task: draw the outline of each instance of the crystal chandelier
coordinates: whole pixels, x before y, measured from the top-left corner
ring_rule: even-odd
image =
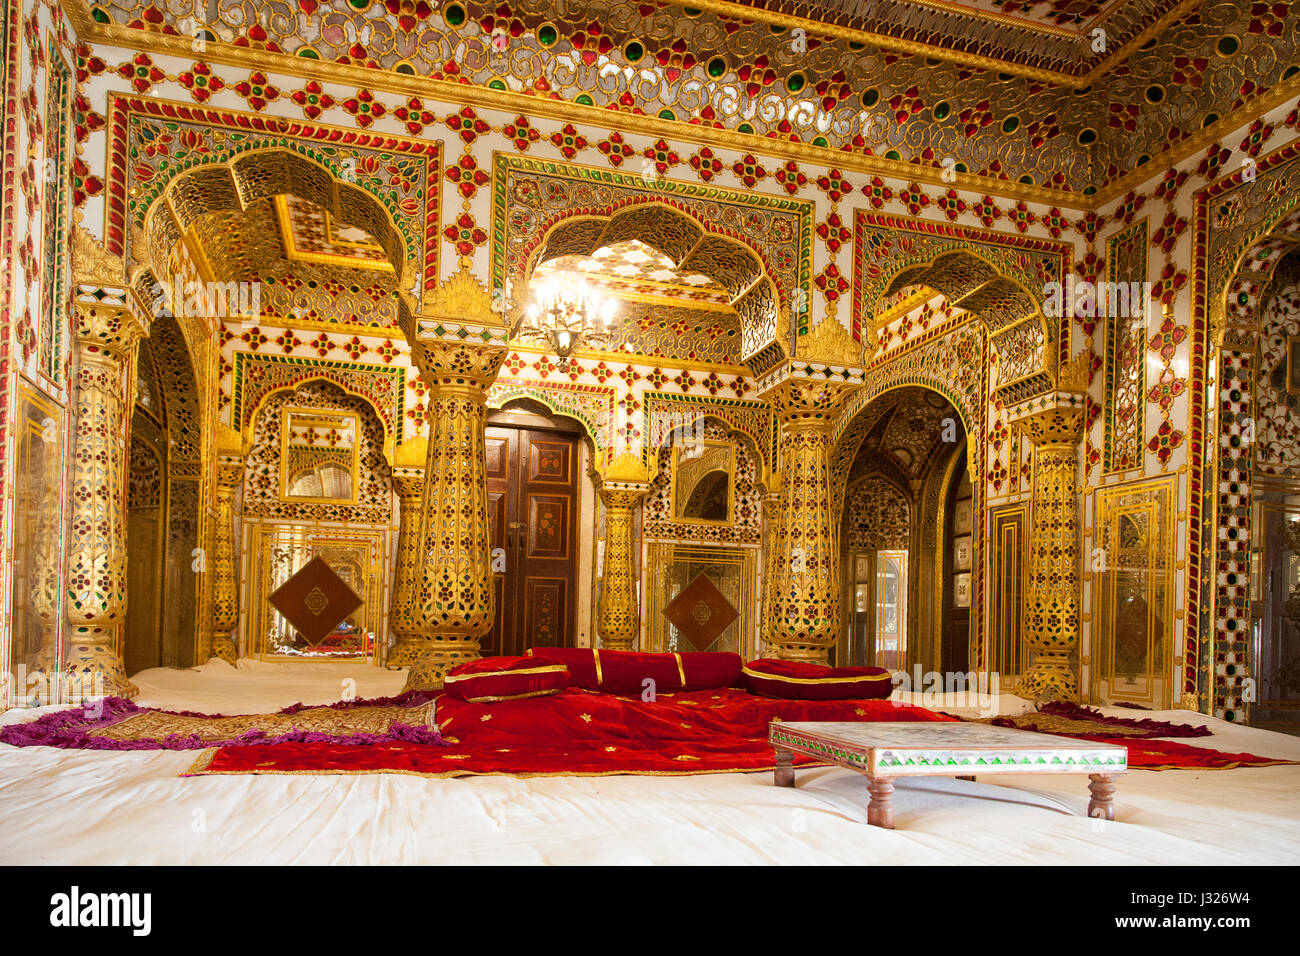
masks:
[[[546,338],[559,357],[566,357],[580,345],[607,350],[611,337],[611,325],[617,301],[603,296],[580,276],[570,272],[557,272],[532,288],[532,301],[525,311],[525,328]]]

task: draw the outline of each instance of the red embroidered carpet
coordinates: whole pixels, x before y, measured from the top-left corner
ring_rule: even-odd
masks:
[[[767,741],[768,721],[863,720],[892,721],[945,721],[954,719],[922,708],[887,701],[797,701],[762,698],[734,689],[697,691],[661,696],[653,703],[572,688],[556,696],[476,705],[442,695],[437,700],[436,721],[450,747],[392,744],[352,748],[320,744],[226,747],[205,751],[187,775],[251,773],[403,773],[433,776],[504,774],[517,776],[647,774],[682,775],[774,769],[774,755]],[[795,758],[798,766],[824,765],[810,758]]]

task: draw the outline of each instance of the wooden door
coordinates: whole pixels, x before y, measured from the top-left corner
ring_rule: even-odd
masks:
[[[576,620],[577,496],[578,445],[575,437],[563,433],[490,425],[486,432],[488,502],[496,571],[496,618],[483,647],[484,654],[521,655],[529,647],[572,646]]]

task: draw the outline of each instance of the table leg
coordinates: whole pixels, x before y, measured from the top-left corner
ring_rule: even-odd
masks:
[[[891,800],[894,789],[892,780],[885,778],[880,778],[868,776],[868,785],[871,798],[868,810],[868,824],[890,829],[894,829],[893,818],[893,808]]]
[[[1088,809],[1089,817],[1113,820],[1114,816],[1113,798],[1115,790],[1114,774],[1091,774],[1089,786],[1091,797]]]
[[[774,747],[776,759],[775,777],[774,781],[776,786],[783,787],[795,787],[795,777],[793,763],[793,752]]]

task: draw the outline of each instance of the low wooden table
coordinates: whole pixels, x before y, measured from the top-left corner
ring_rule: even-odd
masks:
[[[1113,820],[1114,776],[1127,772],[1127,748],[978,723],[932,722],[774,722],[769,723],[769,740],[776,753],[775,785],[794,787],[793,754],[803,754],[866,774],[871,799],[868,810],[868,824],[893,829],[892,796],[895,778],[918,776],[951,776],[974,780],[974,774],[1005,773],[1087,773],[1090,778],[1089,816]]]

